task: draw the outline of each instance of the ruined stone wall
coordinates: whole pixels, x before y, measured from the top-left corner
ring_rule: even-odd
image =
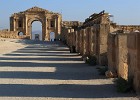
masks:
[[[77,21],[63,21],[62,24],[63,27],[73,27],[73,28],[77,26],[80,26],[84,23]]]
[[[125,32],[126,31],[127,32],[131,32],[140,31],[140,25],[118,25],[118,27],[117,25],[118,29],[123,30]]]
[[[77,21],[62,21],[61,28],[62,26],[61,35],[61,39],[66,42],[68,41],[68,39],[67,36],[68,38],[67,34],[75,31],[76,31],[76,29],[84,23]],[[77,34],[73,35],[76,36],[76,35]],[[72,31],[71,30],[72,28]],[[76,38],[76,37],[75,36],[75,38]]]
[[[65,38],[63,41],[65,40],[66,43],[70,47],[70,46],[75,46],[76,45],[76,35],[74,29],[71,28],[65,28],[65,29],[63,29],[63,32],[65,32],[65,34],[63,34],[63,36]],[[66,40],[65,39],[66,39]]]
[[[0,31],[0,37],[3,38],[14,38],[12,39],[16,38],[14,39],[19,38],[18,36],[18,32],[16,31],[10,31],[6,30],[8,31]]]
[[[93,55],[97,57],[97,63],[100,65],[107,65],[107,40],[108,34],[110,31],[110,22],[108,13],[104,13],[104,11],[98,14],[94,14],[90,16],[90,17],[86,19],[84,23],[81,25],[77,22],[63,22],[62,26],[68,29],[70,28],[75,30],[73,31],[75,32],[70,32],[70,34],[66,33],[63,34],[68,34],[65,38],[67,42],[68,46],[72,46],[70,45],[76,46],[76,51],[80,53],[83,56],[93,56]],[[76,26],[77,28],[74,27]]]
[[[140,26],[130,25],[118,25],[109,21],[109,17],[107,13],[102,12],[98,14],[93,14],[93,15],[86,19],[82,26],[80,26],[75,30],[74,28],[74,32],[68,31],[67,32],[69,33],[66,38],[67,44],[70,46],[74,46],[76,47],[76,51],[80,53],[83,57],[90,56],[96,56],[97,60],[97,63],[100,65],[108,65],[108,69],[118,75],[118,77],[121,77],[127,80],[132,78],[134,81],[134,86],[136,91],[140,91],[140,65],[140,45],[139,47],[140,41],[140,33],[129,33],[131,32],[140,31]],[[70,31],[72,28],[71,26]]]
[[[80,47],[79,45],[80,50],[80,54],[83,56],[89,56],[90,54],[90,27],[85,28],[87,29],[82,29],[79,31],[77,32],[81,33],[79,35],[77,38],[77,42],[79,40],[79,41]],[[78,38],[79,36],[79,38],[78,40]]]
[[[119,33],[129,33],[136,32],[140,32],[140,25],[118,25],[115,23],[110,23],[110,33],[114,33],[118,32]]]
[[[62,27],[61,34],[62,32],[61,37],[62,40],[65,44],[66,42],[66,34],[67,32],[68,34],[67,29],[68,28]]]
[[[24,36],[19,36],[18,34],[19,32],[18,31],[14,31],[4,30],[5,31],[1,30],[0,31],[0,36],[1,38],[5,38],[18,39],[30,39],[30,37],[23,35]]]
[[[129,68],[128,76],[131,78],[133,78],[134,86],[135,90],[140,93],[140,44],[139,46],[140,42],[140,33],[130,33],[128,36],[128,45],[127,43],[128,49],[128,70]]]

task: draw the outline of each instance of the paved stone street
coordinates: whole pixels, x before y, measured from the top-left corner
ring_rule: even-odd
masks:
[[[0,100],[138,100],[135,96],[134,94],[125,94],[117,93],[114,85],[112,81],[112,79],[107,79],[103,76],[98,75],[97,69],[93,66],[89,66],[82,61],[80,56],[78,54],[74,53],[75,54],[70,54],[69,49],[61,43],[59,42],[47,42],[27,41],[19,41],[19,43],[24,44],[27,46],[25,47],[17,50],[0,56]]]

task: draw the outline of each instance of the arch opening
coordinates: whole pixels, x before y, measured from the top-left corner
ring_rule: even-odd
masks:
[[[38,40],[42,41],[43,40],[42,37],[42,23],[40,21],[36,21],[36,20],[31,23],[32,28],[31,33],[31,39],[34,40]]]
[[[19,32],[18,35],[19,36],[24,36],[24,33],[23,32]]]
[[[55,41],[55,32],[50,32],[50,41]]]

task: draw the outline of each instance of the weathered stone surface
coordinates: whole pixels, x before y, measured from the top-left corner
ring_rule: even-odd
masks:
[[[118,34],[116,38],[117,38],[118,41],[117,42],[118,46],[117,44],[116,50],[117,48],[116,60],[116,64],[118,71],[118,75],[123,78],[126,79],[128,79],[128,72],[127,57],[128,50],[127,47],[127,34]]]
[[[140,71],[136,71],[138,72],[135,72],[134,81],[134,87],[137,92],[140,93]]]
[[[0,37],[3,38],[14,38],[12,39],[16,38],[14,39],[21,38],[26,38],[24,37],[19,37],[18,35],[18,31],[10,31],[6,30],[4,31],[0,31]]]
[[[136,49],[136,35],[130,34],[128,37],[128,42],[127,40],[128,44],[128,48],[135,49]]]
[[[115,62],[115,39],[116,35],[114,34],[109,34],[108,37],[108,43],[107,41],[108,45],[108,62],[110,63],[107,63],[112,65],[108,65],[111,66],[115,66],[111,64],[113,62]]]
[[[108,62],[109,70],[114,71],[116,71],[117,72],[119,77],[121,77],[125,79],[128,79],[128,67],[127,60],[128,56],[127,58],[128,54],[127,56],[128,51],[127,44],[127,34],[117,33],[119,34],[110,34],[108,37]]]
[[[128,36],[128,45],[127,43],[128,49],[128,69],[129,67],[128,72],[129,72],[128,74],[130,78],[133,78],[134,84],[133,84],[136,91],[140,93],[140,77],[139,79],[140,75],[140,66],[139,68],[140,62],[140,51],[139,53],[140,49],[140,44],[139,46],[140,40],[140,33],[130,33]],[[132,43],[129,42],[132,40]]]

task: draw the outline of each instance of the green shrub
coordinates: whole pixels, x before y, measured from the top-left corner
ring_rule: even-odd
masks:
[[[87,64],[95,66],[96,64],[97,66],[97,58],[94,56],[89,56],[88,58],[87,56],[86,62]]]
[[[119,77],[119,78],[115,80],[117,88],[117,91],[123,93],[129,92],[133,90],[133,86],[132,88],[133,84],[132,86],[133,82],[133,81],[134,80],[130,79],[128,81],[124,79],[121,77]]]
[[[98,70],[100,75],[105,75],[105,72],[109,70],[108,69],[105,65],[104,67],[99,67]]]

